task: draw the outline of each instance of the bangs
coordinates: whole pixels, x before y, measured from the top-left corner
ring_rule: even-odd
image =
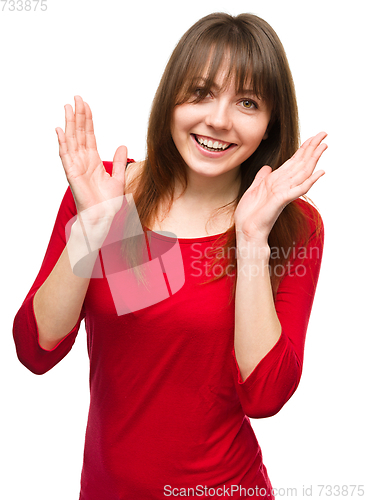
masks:
[[[276,68],[275,59],[269,50],[249,33],[245,33],[236,26],[215,26],[203,36],[198,39],[185,56],[180,73],[182,77],[177,87],[176,98],[176,104],[182,104],[192,99],[199,86],[201,93],[195,96],[193,102],[200,102],[217,83],[217,78],[224,71],[224,84],[219,90],[224,91],[234,79],[236,93],[239,94],[246,90],[250,89],[260,98],[265,100],[271,107],[276,100]]]

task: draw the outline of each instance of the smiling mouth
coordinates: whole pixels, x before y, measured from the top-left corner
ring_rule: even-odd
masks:
[[[196,141],[200,146],[209,151],[214,152],[221,152],[226,150],[235,144],[233,143],[229,143],[221,141],[209,139],[204,137],[193,134]]]

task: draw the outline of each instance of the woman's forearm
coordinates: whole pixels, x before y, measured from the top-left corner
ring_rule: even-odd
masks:
[[[268,264],[270,256],[270,249],[267,243],[262,244],[245,241],[241,233],[237,231],[237,280],[235,302],[235,335],[234,344],[236,358],[243,381],[247,378],[257,365],[276,343],[281,336],[281,326],[276,312],[273,298]]]
[[[102,241],[99,230],[92,241],[86,244],[85,232],[78,221],[73,225],[70,237],[66,246],[55,266],[46,280],[36,293],[34,297],[33,306],[38,329],[40,346],[47,350],[53,349],[73,328],[76,324],[80,314],[98,252],[97,248],[101,245]],[[83,265],[82,269],[79,268],[78,275],[74,274],[72,266],[82,259]],[[89,230],[88,235],[92,234]]]

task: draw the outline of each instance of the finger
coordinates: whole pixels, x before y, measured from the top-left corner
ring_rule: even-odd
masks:
[[[86,120],[85,124],[86,142],[86,148],[89,149],[97,149],[96,139],[94,133],[94,128],[93,124],[92,113],[89,105],[85,102],[84,101],[85,110],[85,114]]]
[[[75,131],[76,139],[78,147],[85,148],[86,143],[85,132],[85,122],[86,122],[84,102],[80,96],[74,96],[75,104]]]
[[[312,153],[310,158],[306,159],[308,160],[303,159],[298,169],[294,169],[293,174],[291,177],[290,185],[293,187],[300,185],[308,179],[313,173],[321,156],[328,147],[325,143],[321,143]]]
[[[302,160],[305,156],[307,151],[311,144],[314,139],[314,137],[310,137],[305,141],[295,153],[292,157],[291,160],[295,160],[298,162]]]
[[[67,104],[65,107],[65,134],[67,145],[68,150],[70,154],[78,150],[75,132],[75,118],[73,110],[71,105]]]
[[[125,170],[127,162],[127,149],[125,146],[121,146],[117,148],[113,160],[112,178],[113,177],[122,182],[124,182],[125,176]]]
[[[281,174],[292,170],[293,169],[294,161],[298,162],[299,161],[303,158],[306,149],[314,137],[310,137],[310,138],[306,140],[287,161],[282,165],[278,168],[281,170]]]
[[[66,175],[67,173],[71,163],[71,159],[68,151],[66,139],[65,135],[62,129],[58,127],[56,129],[55,128],[58,139],[59,145],[59,153]]]
[[[303,152],[311,142],[312,141],[314,137],[312,137],[308,138],[300,147],[299,150],[296,151],[302,150]],[[295,156],[297,152],[296,152],[294,156]]]
[[[314,152],[319,146],[328,134],[325,132],[321,132],[314,136],[305,149],[305,150],[303,158],[304,161],[308,161],[310,159]]]
[[[305,194],[306,194],[315,183],[320,178],[325,174],[325,170],[321,170],[317,171],[303,182],[302,184],[297,186],[290,190],[291,194],[291,198],[292,200],[296,199]]]
[[[288,178],[289,175],[292,179],[297,171],[301,171],[319,146],[321,142],[327,135],[324,131],[315,136],[310,138],[306,140],[291,158],[280,167],[282,174],[286,173]],[[316,163],[315,163],[312,170],[314,170]],[[319,151],[318,150],[315,156],[316,156]]]

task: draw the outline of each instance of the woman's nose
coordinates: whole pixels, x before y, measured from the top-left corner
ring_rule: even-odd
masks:
[[[232,125],[232,120],[230,111],[229,106],[226,102],[218,100],[217,98],[216,102],[212,102],[210,106],[207,109],[207,113],[205,121],[206,125],[219,130],[219,129],[230,130]]]

